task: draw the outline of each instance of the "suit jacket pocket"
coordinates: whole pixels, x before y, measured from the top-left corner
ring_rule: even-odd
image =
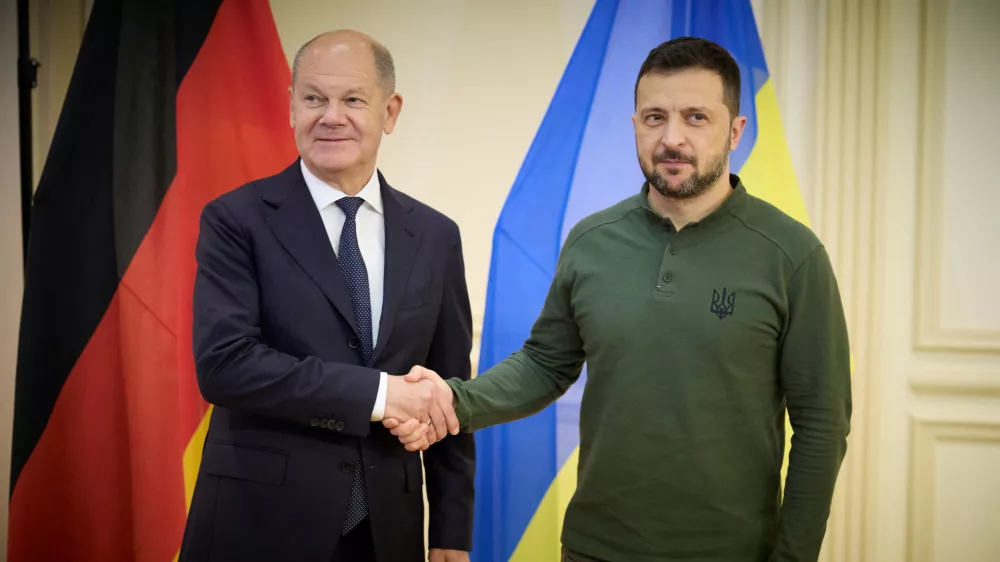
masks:
[[[399,309],[401,313],[405,313],[412,316],[415,313],[419,314],[428,309],[431,303],[429,297],[429,296],[423,298],[419,303],[415,301],[411,303],[404,303],[402,307]]]
[[[246,445],[218,441],[209,444],[205,449],[202,463],[205,473],[213,475],[252,481],[265,484],[280,485],[284,483],[287,460],[287,453],[281,451],[264,449]]]
[[[432,294],[437,285],[435,284],[430,276],[422,275],[418,277],[411,277],[408,281],[398,310],[410,310],[419,308],[428,305],[431,301]]]

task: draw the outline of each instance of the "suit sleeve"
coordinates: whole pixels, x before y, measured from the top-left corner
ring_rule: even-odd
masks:
[[[196,246],[197,269],[193,300],[193,344],[199,388],[207,402],[236,411],[268,416],[361,437],[369,433],[372,408],[377,394],[380,376],[379,371],[354,365],[324,361],[316,357],[299,358],[271,348],[263,337],[260,325],[259,293],[251,240],[220,199],[205,206],[201,217],[199,238]]]
[[[424,458],[430,514],[429,547],[471,551],[474,501],[475,449],[474,435],[461,433],[447,436],[424,453]],[[427,361],[427,367],[438,373],[442,378],[468,380],[471,374],[470,356],[472,343],[471,313],[466,281],[460,236],[456,225],[453,241],[448,251],[448,263],[443,301]]]

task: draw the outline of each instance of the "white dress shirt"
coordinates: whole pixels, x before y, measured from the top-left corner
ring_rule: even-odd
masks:
[[[373,350],[378,338],[383,300],[385,257],[385,234],[382,198],[377,174],[373,172],[371,177],[363,188],[356,196],[365,201],[356,214],[356,223],[358,244],[367,272],[370,296]],[[347,216],[335,201],[348,196],[337,188],[322,181],[309,171],[301,159],[300,165],[305,182],[317,207],[334,252],[339,256],[339,249],[341,233]],[[371,418],[372,421],[382,421],[386,399],[387,373],[381,372],[378,391]]]

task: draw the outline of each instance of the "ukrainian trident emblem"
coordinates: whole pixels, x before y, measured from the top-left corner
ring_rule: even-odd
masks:
[[[735,301],[735,291],[727,294],[727,289],[723,288],[721,293],[717,290],[713,289],[713,294],[710,308],[710,312],[714,314],[721,320],[725,317],[733,314]]]

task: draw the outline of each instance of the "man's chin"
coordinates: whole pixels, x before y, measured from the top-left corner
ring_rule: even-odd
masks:
[[[685,183],[688,178],[686,173],[684,176],[670,176],[668,177],[660,176],[661,179],[654,184],[661,193],[666,192],[665,194],[674,195],[678,195],[682,193],[684,188]]]
[[[319,154],[311,154],[310,162],[314,167],[326,172],[340,172],[351,168],[357,164],[358,159],[355,154],[333,153],[329,151],[323,151]]]
[[[684,181],[675,181],[671,182],[661,181],[650,181],[650,185],[664,198],[675,200],[684,200],[693,198],[702,194],[705,190],[693,189]]]

